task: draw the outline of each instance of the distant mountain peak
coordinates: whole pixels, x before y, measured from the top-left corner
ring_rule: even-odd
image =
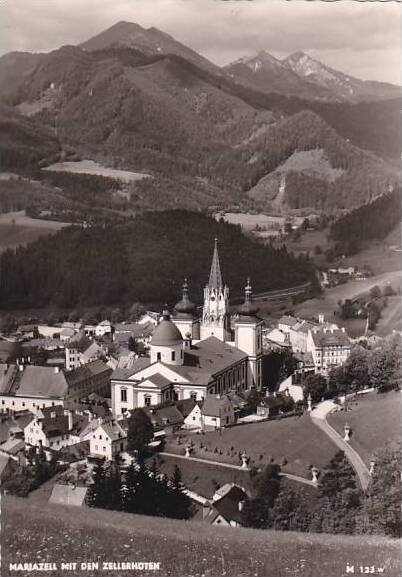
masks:
[[[252,55],[241,58],[232,63],[233,65],[242,64],[247,66],[255,72],[263,68],[272,67],[276,68],[281,67],[281,62],[265,50],[262,50]]]

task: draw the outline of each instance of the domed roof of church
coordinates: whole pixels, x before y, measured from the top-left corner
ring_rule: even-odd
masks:
[[[163,313],[163,318],[157,326],[153,334],[151,341],[151,346],[172,346],[180,344],[184,341],[179,330],[176,326],[170,319],[169,313],[165,310]]]
[[[196,308],[196,306],[190,299],[188,293],[188,287],[187,280],[185,279],[183,287],[182,299],[176,304],[174,308],[176,313],[180,315],[193,315]]]
[[[238,308],[238,313],[240,317],[245,319],[246,317],[250,318],[256,318],[259,309],[254,303],[252,299],[252,289],[250,279],[248,279],[247,284],[245,288],[245,300],[243,304]]]

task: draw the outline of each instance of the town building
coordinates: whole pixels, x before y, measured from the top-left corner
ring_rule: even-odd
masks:
[[[13,412],[27,410],[32,410],[60,405],[64,406],[77,404],[92,393],[97,393],[102,396],[108,396],[110,392],[110,376],[112,371],[102,360],[96,360],[71,371],[61,370],[57,367],[50,367],[19,364],[0,364],[0,412]]]
[[[249,280],[245,289],[245,301],[239,309],[234,325],[234,340],[230,326],[230,317],[228,305],[228,290],[222,279],[217,246],[215,241],[209,282],[204,292],[204,305],[201,319],[189,297],[187,281],[184,283],[182,299],[176,304],[172,318],[166,309],[159,323],[155,329],[151,340],[149,357],[132,358],[132,362],[116,369],[112,376],[112,405],[114,414],[118,416],[137,407],[151,406],[166,401],[192,398],[197,401],[204,399],[207,395],[222,395],[232,392],[241,392],[254,387],[260,389],[262,385],[262,331],[263,321],[257,317],[258,310],[252,301],[252,290]],[[202,339],[197,339],[199,333]]]
[[[90,455],[94,457],[100,457],[110,461],[114,459],[116,455],[125,451],[127,444],[127,435],[119,423],[112,419],[102,423],[94,430],[90,436]]]
[[[339,366],[345,363],[351,352],[351,342],[344,329],[324,328],[316,328],[308,332],[308,349],[312,354],[315,366],[317,371],[327,375],[332,368]]]

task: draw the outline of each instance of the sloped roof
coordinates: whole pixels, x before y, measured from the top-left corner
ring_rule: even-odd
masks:
[[[203,405],[201,410],[203,415],[218,417],[222,416],[224,409],[228,408],[233,407],[233,405],[229,398],[226,395],[224,396],[207,395],[204,399]]]
[[[283,324],[292,327],[298,323],[299,322],[297,318],[288,315],[284,315],[278,320],[278,324]]]
[[[16,454],[20,451],[24,449],[25,445],[25,443],[23,439],[8,439],[8,440],[1,444],[0,447],[0,451],[3,451],[12,455]]]
[[[141,370],[145,368],[151,364],[150,357],[140,357],[136,359],[133,354],[132,361],[128,364],[131,366],[123,367],[117,367],[113,372],[111,378],[117,380],[124,380],[128,379],[135,374]]]
[[[326,331],[322,330],[317,332],[313,331],[311,333],[314,344],[316,347],[335,346],[350,346],[350,340],[347,334],[339,329],[337,330],[328,330]]]
[[[44,367],[40,366],[26,365],[22,371],[17,369],[12,384],[11,388],[8,394],[13,394],[16,396],[29,396],[43,398],[53,397],[54,398],[63,398],[67,393],[68,389],[68,385],[63,371],[56,372],[52,367]]]
[[[183,423],[184,419],[182,414],[176,406],[166,406],[168,407],[163,407],[156,410],[156,414],[161,424],[161,425],[172,424],[176,424]]]
[[[122,427],[116,421],[112,420],[111,420],[101,424],[100,426],[103,430],[110,438],[113,441],[120,439],[126,438],[126,434]]]
[[[223,371],[230,366],[248,358],[247,354],[239,349],[221,341],[215,337],[211,336],[193,345],[191,349],[184,352],[184,365],[172,367],[172,369],[188,379],[190,383],[205,385],[212,381],[215,375]]]
[[[73,336],[72,336],[68,343],[66,344],[66,348],[76,349],[80,351],[80,352],[84,352],[91,345],[92,341],[87,337],[83,331],[80,331]]]
[[[68,484],[61,484],[59,483],[54,485],[51,496],[49,502],[51,503],[74,506],[80,506],[84,505],[85,499],[88,489],[87,487],[77,486],[72,485]]]
[[[101,360],[97,359],[70,371],[66,371],[64,374],[69,387],[79,383],[86,379],[106,372],[111,373],[112,369]]]
[[[184,399],[176,402],[176,406],[177,408],[183,416],[185,418],[190,414],[196,405],[198,403],[192,398],[187,398],[189,399]]]

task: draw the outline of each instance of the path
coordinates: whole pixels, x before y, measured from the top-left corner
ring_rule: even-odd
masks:
[[[359,481],[363,491],[366,491],[368,487],[370,479],[370,474],[368,469],[360,456],[328,423],[326,419],[327,415],[335,409],[337,405],[332,401],[324,401],[318,405],[310,414],[313,423],[323,431],[345,454],[357,474]]]
[[[159,455],[181,459],[189,461],[193,461],[205,464],[208,464],[221,467],[225,467],[231,469],[244,471],[248,471],[249,469],[241,466],[232,464],[226,463],[194,457],[187,457],[184,455],[177,454],[165,452],[160,452]],[[304,484],[315,487],[317,486],[313,481],[299,476],[288,473],[282,472],[279,475]]]

